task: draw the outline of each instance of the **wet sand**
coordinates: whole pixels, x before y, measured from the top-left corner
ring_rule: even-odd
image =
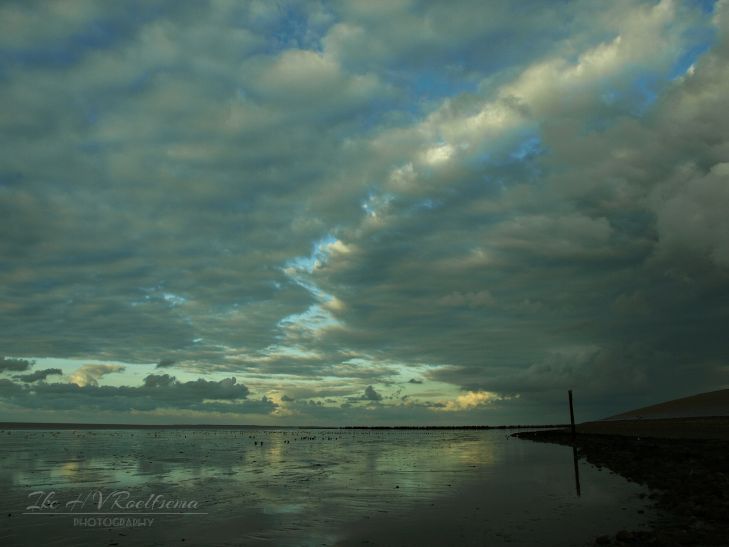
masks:
[[[578,546],[592,543],[592,538],[622,528],[648,528],[652,516],[641,487],[583,461],[580,465],[582,496],[576,496],[571,448],[552,444],[524,442],[509,438],[509,430],[432,431],[306,430],[10,430],[0,431],[1,545],[18,545],[467,545]],[[155,521],[151,527],[106,526],[88,527],[74,525],[74,516],[27,510],[29,492],[53,490],[62,501],[95,491],[127,490],[139,500],[157,494],[200,502],[192,514],[149,514]]]
[[[723,420],[705,419],[695,420],[662,420],[658,423],[628,422],[583,424],[574,440],[568,430],[554,430],[514,433],[520,439],[576,446],[580,458],[596,466],[608,469],[651,490],[648,498],[659,516],[652,523],[650,530],[616,529],[610,534],[595,537],[595,544],[676,546],[674,545],[729,545],[729,443],[726,438]],[[718,431],[712,431],[710,423],[719,427]],[[681,439],[681,434],[692,437]],[[610,436],[609,432],[621,432]]]

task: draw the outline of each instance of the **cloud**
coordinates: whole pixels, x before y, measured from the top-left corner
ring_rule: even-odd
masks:
[[[37,11],[21,2],[7,2],[0,6],[0,45],[10,49],[35,46],[40,36],[49,41],[70,36],[75,33],[80,32],[95,18],[103,15],[103,10],[92,2],[82,1],[61,10],[59,6],[50,6],[44,7],[45,15],[51,17],[53,21],[39,20]]]
[[[444,306],[463,306],[475,308],[484,306],[493,305],[495,302],[494,298],[488,290],[482,290],[482,291],[467,293],[463,293],[455,291],[439,299],[438,303]]]
[[[55,375],[63,375],[63,370],[56,368],[48,368],[50,369],[37,370],[25,375],[15,375],[14,378],[19,380],[23,382],[30,383],[38,381],[45,381],[48,376]]]
[[[98,365],[89,364],[81,367],[69,375],[70,382],[79,386],[79,387],[92,386],[97,386],[100,378],[108,374],[121,372],[125,370],[125,367],[120,365],[108,365],[96,364]]]
[[[455,400],[447,401],[444,406],[436,409],[448,412],[464,411],[488,404],[502,399],[503,397],[495,393],[483,391],[470,391],[458,396]]]
[[[24,359],[19,359],[3,357],[0,357],[0,372],[11,371],[23,371],[27,370],[33,366],[34,362]]]
[[[98,385],[113,370],[82,367],[70,376],[77,387],[41,387],[56,405],[114,408],[204,407],[201,392],[219,393],[216,405],[269,416],[271,401],[227,398],[250,386],[253,393],[287,393],[292,413],[323,420],[358,419],[460,419],[455,412],[435,416],[429,402],[396,406],[371,386],[425,382],[434,400],[486,417],[508,403],[473,405],[453,392],[523,394],[518,403],[540,415],[568,384],[578,386],[609,414],[636,398],[725,385],[727,273],[726,208],[727,117],[724,105],[729,76],[727,5],[718,2],[709,14],[692,3],[631,1],[611,3],[480,2],[465,0],[446,6],[431,2],[261,4],[216,2],[187,5],[165,1],[131,10],[85,2],[60,10],[50,3],[2,3],[0,128],[8,143],[0,152],[0,287],[0,343],[9,356],[117,363],[119,384],[140,365],[195,375],[233,374],[241,383],[189,384],[160,373],[134,389]],[[4,359],[0,370],[27,371],[22,359]],[[4,386],[31,407],[24,386],[12,382]],[[666,379],[667,362],[681,381]],[[610,403],[611,389],[623,398]],[[188,402],[174,407],[173,395]]]
[[[365,388],[362,398],[363,400],[372,401],[382,401],[382,395],[375,390],[372,385],[370,385]]]
[[[176,364],[176,361],[172,359],[168,358],[163,358],[157,363],[156,368],[166,368],[171,367]]]
[[[6,382],[0,385],[0,390],[8,402],[18,407],[61,410],[66,411],[74,409],[113,411],[117,412],[144,411],[150,412],[165,409],[192,410],[206,412],[241,414],[269,414],[278,406],[265,396],[257,400],[248,400],[249,390],[245,385],[237,383],[235,376],[217,381],[209,381],[201,378],[184,382],[166,374],[146,376],[141,386],[99,386],[97,382],[91,382],[81,385],[74,383],[38,383],[28,386]]]
[[[174,377],[167,374],[157,375],[152,374],[145,377],[142,389],[147,393],[153,393],[156,398],[165,399],[173,397],[181,399],[189,398],[193,400],[214,399],[224,399],[228,400],[245,399],[250,392],[244,384],[238,384],[235,377],[226,378],[216,382],[199,379],[193,381],[181,382]]]
[[[652,195],[652,207],[656,215],[658,246],[656,253],[660,256],[692,256],[698,259],[706,259],[721,267],[729,268],[729,239],[724,236],[729,230],[729,222],[724,214],[725,208],[729,203],[729,163],[717,163],[706,173],[696,172],[695,168],[689,167],[672,181],[657,186]]]

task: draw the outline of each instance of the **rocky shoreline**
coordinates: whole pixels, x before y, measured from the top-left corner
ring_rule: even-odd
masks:
[[[729,545],[729,442],[725,440],[701,439],[667,439],[578,433],[574,439],[568,430],[546,430],[514,433],[514,437],[539,442],[547,442],[575,446],[579,457],[598,467],[604,467],[632,481],[647,487],[651,491],[647,496],[662,517],[652,524],[651,530],[619,531],[613,536],[602,536],[595,539],[595,545],[643,545],[660,546],[699,545],[706,546]]]

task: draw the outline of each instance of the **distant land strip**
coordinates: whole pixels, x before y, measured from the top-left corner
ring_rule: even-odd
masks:
[[[490,426],[485,425],[447,426],[280,426],[201,424],[107,424],[85,423],[52,423],[30,422],[0,422],[0,430],[21,429],[38,429],[61,430],[92,429],[212,429],[222,430],[239,429],[277,430],[308,429],[381,430],[473,430],[543,428],[563,428],[568,426],[564,424],[549,424],[527,425],[523,424]]]

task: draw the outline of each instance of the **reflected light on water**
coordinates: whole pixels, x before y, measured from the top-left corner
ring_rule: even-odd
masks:
[[[630,504],[639,487],[581,463],[582,497],[575,497],[572,454],[569,448],[511,439],[504,431],[318,430],[195,430],[16,431],[4,434],[0,454],[4,463],[0,481],[8,505],[18,511],[25,506],[31,490],[50,490],[72,497],[89,490],[129,490],[139,497],[155,494],[198,500],[207,515],[204,520],[178,520],[173,527],[155,530],[167,542],[182,534],[191,539],[218,533],[220,541],[264,541],[288,545],[340,542],[370,518],[411,518],[433,508],[459,506],[458,517],[486,528],[512,527],[528,512],[545,517],[533,518],[523,530],[525,544],[545,533],[538,526],[562,526],[560,522],[577,519],[581,525],[571,527],[576,535],[591,527],[590,514],[608,531],[625,526],[626,513],[614,510],[614,506]],[[40,534],[56,520],[36,518],[15,519],[0,538],[11,539],[18,534]],[[81,533],[64,527],[63,534]]]

